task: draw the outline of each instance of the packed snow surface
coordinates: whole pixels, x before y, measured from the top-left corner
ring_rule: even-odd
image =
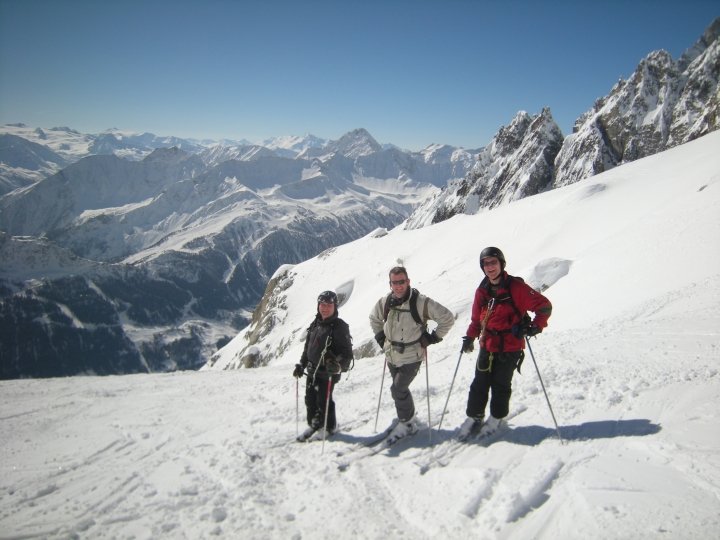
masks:
[[[373,234],[289,269],[295,282],[286,292],[286,310],[271,340],[287,343],[286,353],[263,368],[106,377],[0,381],[0,538],[400,538],[673,539],[717,537],[720,526],[720,156],[719,131],[685,145],[580,182],[473,216],[462,216],[418,230]],[[401,259],[408,268],[413,285],[450,308],[458,319],[447,338],[428,349],[429,362],[411,386],[420,419],[433,425],[388,450],[361,458],[359,447],[373,436],[383,367],[381,355],[360,359],[335,389],[341,432],[326,442],[294,443],[296,432],[304,427],[303,386],[290,376],[300,354],[302,329],[310,323],[319,291],[342,287],[349,297],[340,308],[358,347],[372,339],[367,318],[373,303],[387,291],[387,270]],[[482,278],[476,257],[486,245],[498,245],[508,258],[508,271],[543,289],[555,308],[549,328],[530,342],[565,444],[558,437],[533,360],[528,354],[521,373],[515,375],[509,428],[488,444],[455,442],[474,368],[474,355],[459,355],[475,288]],[[378,430],[388,426],[394,415],[387,376],[381,397]],[[242,333],[220,353],[226,366],[244,344]],[[437,426],[459,358],[458,372],[441,429]]]

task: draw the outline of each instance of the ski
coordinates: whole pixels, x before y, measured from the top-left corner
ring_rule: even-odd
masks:
[[[501,434],[509,429],[507,419],[502,419],[498,425],[494,429],[490,430],[483,430],[482,428],[472,436],[468,438],[468,440],[480,442],[484,442],[488,444],[494,439]]]
[[[386,448],[392,446],[398,442],[404,439],[411,437],[416,434],[420,430],[416,430],[416,431],[402,435],[394,435],[396,436],[391,435],[387,436],[382,443]]]
[[[402,441],[411,439],[424,430],[420,429],[419,430],[400,437],[391,437],[388,430],[387,434],[383,433],[384,436],[380,436],[374,439],[369,443],[363,445],[354,450],[338,456],[337,464],[340,471],[345,471],[353,463],[365,458],[380,454]]]
[[[469,436],[464,439],[465,442],[472,441],[484,441],[492,438],[496,435],[507,430],[509,427],[508,422],[527,409],[527,405],[520,405],[512,411],[505,417],[500,422],[496,428],[491,431],[484,431],[486,425],[482,424],[479,428],[470,433]],[[459,437],[458,441],[462,441]]]
[[[433,467],[442,467],[447,466],[456,455],[466,450],[468,446],[473,444],[487,446],[499,437],[503,433],[509,429],[508,421],[513,419],[527,409],[526,405],[520,404],[507,415],[503,420],[504,428],[495,431],[491,434],[484,436],[480,433],[481,428],[474,434],[462,440],[455,436],[434,447],[429,455],[422,456],[421,459],[415,460],[415,464],[419,466],[422,475]]]
[[[319,428],[308,428],[301,434],[296,437],[296,441],[299,442],[306,442],[310,441],[315,434],[321,429]]]
[[[380,444],[373,446],[362,446],[357,449],[341,455],[336,461],[337,465],[339,471],[345,471],[354,462],[364,458],[372,456],[381,452],[385,448]]]
[[[482,427],[482,421],[477,421],[467,432],[463,433],[461,430],[456,437],[456,441],[464,442],[473,437],[477,435],[480,431]]]
[[[315,441],[323,441],[323,428],[313,430],[309,427],[305,432],[296,438],[296,441],[302,443],[307,443]],[[325,440],[330,440],[334,435],[341,430],[337,429],[331,432],[329,431],[325,433]]]
[[[338,469],[342,471],[346,470],[350,463],[366,457],[382,453],[383,451],[387,450],[403,440],[412,438],[418,433],[427,429],[416,424],[415,431],[401,435],[392,435],[393,430],[397,427],[397,423],[393,422],[387,429],[377,436],[366,442],[362,445],[344,453],[338,453]]]
[[[335,435],[342,432],[343,433],[351,432],[360,426],[365,425],[366,422],[357,420],[343,423],[338,423],[334,431],[327,433],[327,441]],[[309,427],[302,433],[294,438],[295,442],[309,442],[317,440],[322,440],[322,427],[315,429]]]
[[[337,455],[338,457],[358,451],[366,448],[370,448],[375,447],[379,445],[385,441],[395,427],[396,423],[391,423],[389,427],[382,432],[373,436],[368,440],[363,441],[356,446],[349,449],[343,452],[338,452]]]
[[[378,435],[370,440],[362,444],[363,447],[374,447],[382,443],[388,438],[394,427],[394,424],[392,424]]]

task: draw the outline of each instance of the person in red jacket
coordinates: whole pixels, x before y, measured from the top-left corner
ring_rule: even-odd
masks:
[[[505,271],[506,261],[503,252],[495,247],[487,247],[480,253],[480,265],[485,275],[475,294],[470,323],[463,341],[462,352],[467,353],[474,351],[474,340],[478,337],[480,349],[477,360],[474,379],[470,387],[466,410],[467,418],[460,428],[459,438],[464,439],[475,433],[488,434],[498,429],[503,418],[508,415],[512,379],[515,369],[519,369],[524,357],[525,336],[533,336],[545,329],[552,310],[551,301],[525,283],[521,278],[511,276]],[[484,422],[485,410],[490,394],[490,417]],[[534,312],[534,319],[530,319],[527,311]]]

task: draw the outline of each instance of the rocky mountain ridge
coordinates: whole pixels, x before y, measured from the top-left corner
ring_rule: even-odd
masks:
[[[593,107],[576,121],[572,134],[568,137],[556,159],[553,187],[566,185],[622,164],[642,158],[690,141],[718,129],[720,102],[720,17],[708,27],[702,37],[676,61],[665,51],[654,51],[642,60],[629,79],[619,81],[606,97],[597,100]]]
[[[474,165],[464,178],[451,181],[441,192],[418,207],[406,223],[406,228],[412,229],[443,221],[458,213],[474,214],[483,208],[493,208],[499,205],[535,194],[547,189],[552,176],[554,158],[562,145],[563,137],[549,110],[545,108],[541,114],[533,117],[523,111],[517,114],[509,126],[501,128],[489,145],[481,150]]]
[[[533,117],[521,111],[508,126],[501,127],[488,146],[481,150],[474,165],[464,178],[453,181],[431,200],[427,201],[415,211],[406,224],[406,228],[415,228],[442,221],[458,213],[470,214],[546,190],[570,184],[620,165],[651,155],[695,139],[718,129],[720,122],[720,18],[714,20],[699,40],[676,60],[666,51],[653,51],[644,58],[630,77],[615,84],[608,95],[599,99],[575,123],[572,133],[564,139],[548,108]]]
[[[391,228],[403,221],[418,203],[451,178],[444,175],[470,165],[472,155],[459,149],[427,159],[427,155],[383,148],[364,130],[355,130],[312,158],[286,158],[269,151],[215,161],[202,152],[191,153],[176,147],[157,149],[139,161],[113,155],[90,155],[33,184],[0,197],[0,230],[4,231],[0,251],[0,320],[4,333],[0,345],[3,378],[78,374],[194,369],[205,363],[214,350],[246,324],[270,277],[281,264],[302,262],[328,248],[348,242],[379,227]],[[93,322],[96,315],[103,324]]]

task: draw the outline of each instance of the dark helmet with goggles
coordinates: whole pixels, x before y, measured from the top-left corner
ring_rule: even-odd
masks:
[[[317,301],[319,305],[319,303],[334,304],[336,307],[338,303],[338,298],[335,292],[327,290],[319,294]]]
[[[499,248],[495,247],[485,247],[481,252],[479,259],[480,267],[483,268],[483,259],[490,257],[496,257],[500,262],[501,270],[505,270],[506,262],[505,257],[503,253]]]

